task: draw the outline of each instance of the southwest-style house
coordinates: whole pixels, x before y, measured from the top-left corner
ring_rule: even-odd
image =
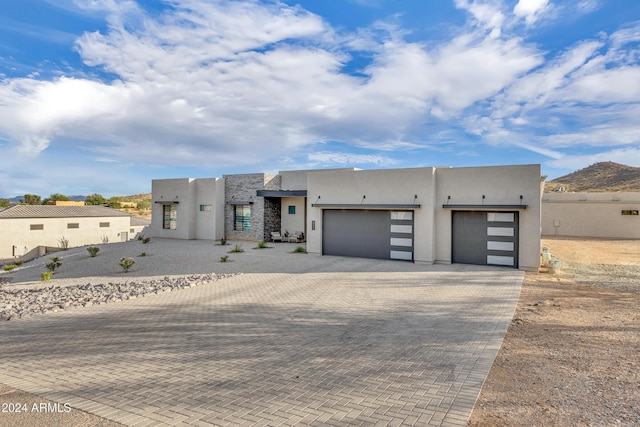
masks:
[[[191,179],[161,179],[152,181],[152,222],[149,233],[156,237],[190,239],[270,240],[272,232],[304,234],[307,252],[315,254],[349,256],[433,263],[461,263],[506,266],[534,271],[539,268],[542,182],[539,164],[489,167],[432,167],[378,170],[345,169],[282,171],[277,174],[261,173],[225,175],[221,178]]]

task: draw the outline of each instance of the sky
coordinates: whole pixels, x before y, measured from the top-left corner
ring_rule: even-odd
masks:
[[[109,196],[151,192],[151,179],[189,177],[220,177],[224,174],[346,167],[368,169],[443,166],[457,167],[539,163],[549,180],[604,160],[640,167],[640,0],[26,0],[0,0],[0,196],[98,193]]]

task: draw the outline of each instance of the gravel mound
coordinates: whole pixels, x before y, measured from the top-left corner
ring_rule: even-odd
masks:
[[[63,286],[57,286],[22,288],[8,288],[0,283],[0,320],[14,320],[37,314],[44,314],[81,307],[87,307],[104,304],[118,302],[180,289],[193,287],[212,283],[236,274],[220,274],[210,273],[175,277],[166,277],[150,280],[138,280],[134,282],[97,284],[88,283]]]

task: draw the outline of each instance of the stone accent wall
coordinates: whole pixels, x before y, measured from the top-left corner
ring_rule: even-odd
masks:
[[[257,196],[257,191],[266,189],[271,190],[280,190],[280,176],[273,174],[257,173],[252,174],[224,175],[225,181],[225,238],[233,240],[240,240],[259,241],[265,239],[265,218],[267,214],[265,212],[265,198]],[[251,207],[251,218],[249,230],[234,230],[235,209],[233,205],[227,204],[230,202],[252,202]],[[270,213],[272,208],[268,207]]]
[[[281,198],[265,198],[264,219],[264,240],[269,241],[271,237],[271,232],[281,231]]]

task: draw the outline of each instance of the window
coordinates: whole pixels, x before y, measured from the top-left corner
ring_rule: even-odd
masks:
[[[131,228],[130,231],[130,233],[133,233],[131,234],[135,233],[135,229]]]
[[[110,226],[110,222],[100,222],[99,227],[102,228],[109,228]]]
[[[296,206],[292,205],[288,206],[288,213],[291,214],[295,214],[296,212]]]
[[[623,215],[631,215],[635,216],[639,215],[639,211],[637,210],[622,210],[621,213]]]
[[[79,229],[79,223],[67,223],[67,228],[70,229]]]
[[[205,212],[212,211],[212,205],[205,205],[201,204],[199,209],[201,212]]]
[[[44,225],[42,224],[30,224],[30,230],[42,230],[44,229]]]
[[[175,230],[177,227],[177,204],[167,204],[163,206],[163,229],[168,229]]]
[[[250,229],[251,209],[251,205],[234,205],[234,230],[245,231]]]

